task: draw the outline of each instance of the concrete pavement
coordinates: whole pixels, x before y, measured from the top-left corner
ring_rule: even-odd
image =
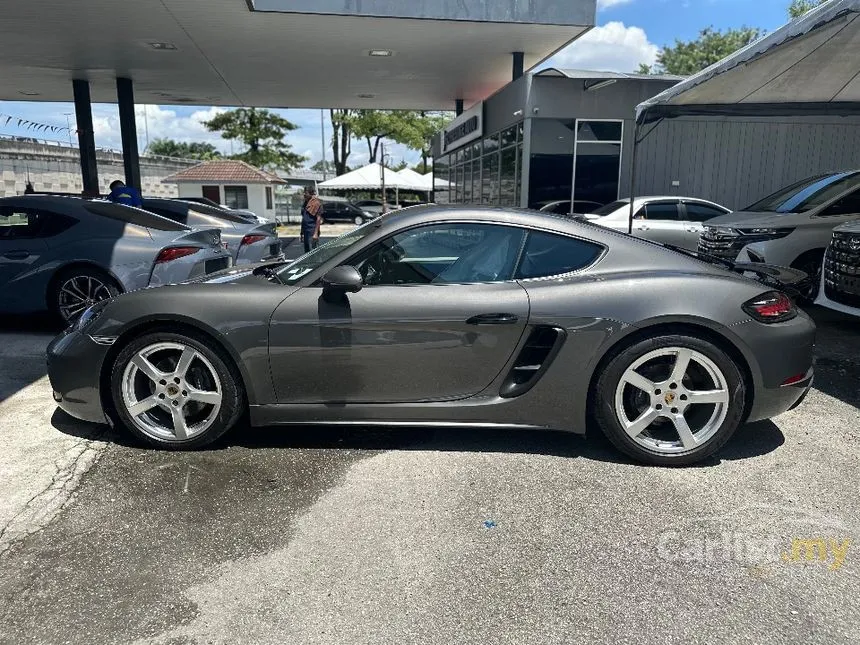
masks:
[[[518,643],[856,643],[860,638],[860,504],[854,490],[860,458],[859,332],[855,320],[816,311],[821,324],[816,389],[802,407],[773,421],[744,427],[719,456],[696,468],[665,469],[636,466],[619,457],[599,435],[583,439],[560,434],[441,429],[424,431],[239,429],[210,451],[171,454],[141,449],[109,430],[94,442],[91,428],[56,415],[42,431],[53,442],[84,442],[101,456],[80,481],[75,498],[53,521],[0,556],[0,642],[17,643]],[[4,438],[14,434],[2,416]]]

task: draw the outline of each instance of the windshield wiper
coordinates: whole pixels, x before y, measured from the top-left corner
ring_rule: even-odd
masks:
[[[285,284],[274,267],[279,267],[285,262],[277,262],[279,263],[266,264],[259,267],[254,271],[254,275],[263,274],[270,281],[274,280],[281,284]]]

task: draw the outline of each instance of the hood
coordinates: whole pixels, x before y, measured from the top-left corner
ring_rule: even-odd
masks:
[[[710,219],[703,224],[707,227],[750,228],[771,228],[794,227],[800,222],[809,220],[807,215],[803,213],[750,212],[739,211]]]
[[[833,231],[840,233],[860,233],[860,220],[856,221],[848,222],[834,228]]]

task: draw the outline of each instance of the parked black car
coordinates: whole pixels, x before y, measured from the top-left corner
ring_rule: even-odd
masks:
[[[323,200],[324,210],[324,221],[328,223],[343,222],[350,222],[359,225],[370,219],[378,217],[377,213],[363,210],[349,202],[343,201],[329,201]]]

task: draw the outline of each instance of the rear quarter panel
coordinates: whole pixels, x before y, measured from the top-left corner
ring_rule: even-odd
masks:
[[[750,365],[754,381],[760,384],[762,377],[755,354],[750,348],[745,334],[736,333],[750,319],[741,308],[742,303],[769,289],[748,280],[693,273],[644,272],[628,273],[620,272],[556,279],[532,280],[520,282],[529,292],[531,311],[529,324],[558,326],[567,330],[567,341],[541,381],[524,398],[529,406],[539,405],[558,412],[550,422],[561,428],[582,432],[585,424],[587,408],[587,394],[600,361],[629,336],[646,328],[667,324],[686,324],[707,328],[730,341]]]

